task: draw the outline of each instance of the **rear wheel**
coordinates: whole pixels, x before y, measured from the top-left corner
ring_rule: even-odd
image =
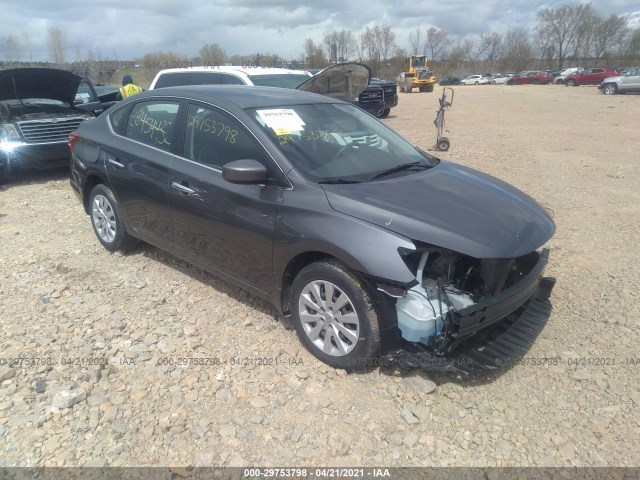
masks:
[[[565,81],[566,86],[572,87],[577,86],[577,84],[575,80],[573,79],[569,79]]]
[[[105,249],[111,252],[119,250],[126,251],[135,241],[126,231],[119,208],[118,203],[112,191],[106,185],[100,184],[94,187],[90,195],[90,212],[93,228],[98,239]]]
[[[343,264],[336,260],[326,260],[311,264],[301,270],[293,282],[291,305],[293,321],[300,341],[312,354],[325,363],[333,367],[349,370],[362,370],[371,364],[371,359],[378,357],[380,342],[378,314],[374,306],[373,297],[360,279]]]
[[[533,85],[540,85],[540,80],[536,79],[535,78],[532,82]]]
[[[476,80],[475,85],[479,85],[479,82],[477,81]]]
[[[606,95],[613,95],[617,93],[617,86],[614,84],[607,84],[603,86],[602,92]]]

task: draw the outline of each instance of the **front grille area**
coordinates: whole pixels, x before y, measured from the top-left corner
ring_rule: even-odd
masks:
[[[364,104],[375,104],[382,103],[383,99],[383,93],[382,89],[378,89],[374,90],[365,90],[360,94],[359,101]]]
[[[18,125],[21,132],[25,139],[29,143],[45,143],[64,142],[68,141],[69,134],[73,131],[78,129],[80,124],[84,120],[80,116],[71,118],[46,120],[36,120],[19,122]]]
[[[397,96],[397,88],[396,84],[391,86],[386,86],[382,87],[386,98],[391,98]]]

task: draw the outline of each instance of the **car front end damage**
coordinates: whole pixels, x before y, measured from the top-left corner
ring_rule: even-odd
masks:
[[[416,367],[431,371],[468,373],[501,368],[516,361],[528,350],[544,327],[551,312],[550,295],[556,280],[543,275],[550,255],[547,248],[515,258],[478,259],[439,248],[425,246],[403,256],[406,264],[416,277],[413,284],[402,286],[378,281],[374,286],[394,303],[397,320],[397,336],[387,344],[382,359],[383,363],[408,367]]]

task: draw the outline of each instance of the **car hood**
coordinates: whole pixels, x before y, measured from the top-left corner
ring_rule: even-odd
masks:
[[[372,223],[418,241],[445,248],[477,258],[514,258],[535,250],[547,242],[555,231],[555,224],[547,212],[530,197],[512,186],[495,178],[472,169],[442,161],[435,167],[426,171],[390,180],[356,184],[323,184],[330,206],[337,211]]]
[[[82,77],[65,70],[45,68],[21,68],[0,71],[0,101],[15,99],[40,98],[52,99],[72,105]]]
[[[297,91],[298,90],[325,95],[352,103],[368,85],[371,73],[369,68],[365,65],[352,62],[350,63],[336,64],[323,70],[296,87]]]
[[[623,75],[614,75],[616,76],[605,77],[602,81],[602,83],[609,82],[615,82],[620,81],[623,77]]]

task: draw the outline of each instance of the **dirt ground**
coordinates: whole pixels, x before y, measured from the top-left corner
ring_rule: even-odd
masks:
[[[306,352],[269,304],[148,245],[141,245],[126,256],[105,252],[94,236],[89,220],[71,191],[66,172],[21,175],[0,188],[0,466],[255,465],[520,466],[640,466],[640,317],[638,251],[640,232],[640,95],[603,96],[593,87],[542,86],[456,86],[453,108],[446,112],[450,150],[438,156],[490,173],[522,189],[554,212],[558,230],[550,242],[551,260],[546,273],[557,277],[551,320],[526,357],[530,360],[497,374],[464,378],[441,374],[427,378],[414,372],[400,377],[377,371],[349,375],[321,364]],[[435,144],[434,120],[439,90],[434,93],[400,94],[400,104],[384,122],[426,150]],[[15,358],[41,359],[16,365]]]

